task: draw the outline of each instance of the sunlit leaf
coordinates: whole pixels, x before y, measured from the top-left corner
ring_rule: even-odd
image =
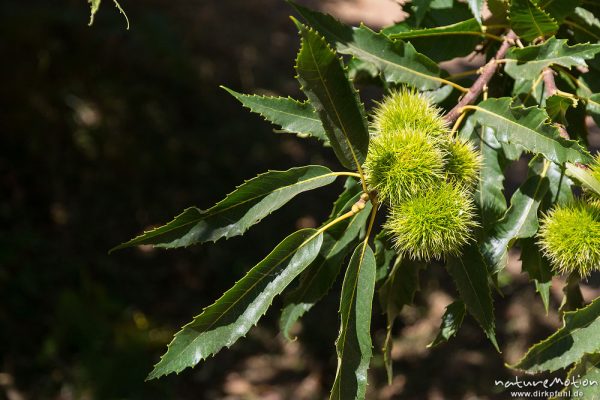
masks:
[[[315,31],[297,22],[302,38],[302,44],[296,60],[296,71],[303,90],[320,117],[325,131],[333,149],[340,162],[347,168],[355,170],[360,168],[366,157],[369,140],[369,136],[364,109],[356,91],[350,83],[340,60],[324,39]]]
[[[160,227],[150,230],[135,238],[114,248],[111,251],[144,244],[150,244],[158,247],[169,248],[183,247],[195,244],[241,235],[252,226],[285,204],[300,193],[332,183],[336,177],[328,168],[321,166],[296,167],[286,171],[270,171],[245,182],[224,199],[208,210],[203,210],[193,207],[187,209],[172,221]]]
[[[219,299],[186,325],[175,335],[166,352],[147,378],[154,379],[174,372],[179,373],[184,369],[195,365],[225,347],[229,347],[250,330],[267,310],[276,296],[317,257],[322,243],[322,234],[317,234],[317,230],[307,229],[296,232],[285,239],[265,258],[253,268]]]

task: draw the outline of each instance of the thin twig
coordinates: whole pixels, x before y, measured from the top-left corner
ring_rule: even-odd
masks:
[[[468,91],[461,99],[458,103],[445,117],[446,121],[451,125],[455,122],[461,113],[461,109],[466,105],[470,104],[475,101],[496,72],[498,65],[496,61],[504,58],[508,50],[514,43],[517,38],[516,34],[512,30],[504,37],[504,41],[495,55],[483,68],[481,74]]]
[[[542,72],[547,98],[557,93],[558,91],[555,81],[554,72],[551,68],[547,67]],[[559,131],[560,136],[566,139],[571,139],[563,124],[555,123]]]

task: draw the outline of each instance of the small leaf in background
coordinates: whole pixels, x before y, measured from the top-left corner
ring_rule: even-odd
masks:
[[[303,273],[299,285],[285,297],[282,311],[279,322],[281,331],[286,339],[291,340],[290,331],[294,323],[313,307],[320,299],[324,297],[333,285],[340,271],[343,262],[358,237],[368,218],[372,207],[371,203],[367,203],[363,210],[350,219],[342,221],[326,231],[319,255]],[[360,197],[360,193],[348,202],[348,210]]]
[[[464,249],[462,256],[449,258],[447,262],[447,269],[454,281],[461,298],[470,314],[476,319],[495,348],[499,351],[495,335],[494,310],[490,287],[488,283],[488,269],[482,256],[475,243]]]
[[[313,229],[305,229],[292,234],[285,239],[267,256],[212,305],[204,309],[202,313],[175,335],[166,352],[146,379],[154,379],[174,372],[179,373],[185,368],[193,366],[214,354],[224,347],[229,347],[248,332],[258,321],[270,306],[275,296],[279,294],[317,257],[324,237]]]
[[[316,138],[327,144],[328,139],[318,115],[312,106],[307,102],[300,102],[291,98],[277,97],[270,97],[254,95],[247,95],[236,92],[223,86],[221,87],[225,90],[253,112],[261,115],[264,119],[277,125],[287,132],[296,133],[299,137],[308,136]]]
[[[442,316],[442,320],[439,332],[435,339],[426,347],[434,347],[448,340],[456,335],[463,321],[466,311],[464,303],[459,300],[457,300],[447,306],[444,315]]]
[[[408,41],[420,52],[426,55],[436,62],[448,60],[457,57],[465,56],[471,53],[476,45],[482,41],[484,37],[482,28],[478,22],[473,18],[450,25],[430,28],[411,30],[406,30],[393,32],[389,31],[384,31],[391,39]]]
[[[564,168],[556,164],[552,163],[548,169],[547,176],[549,180],[549,190],[543,203],[541,209],[545,212],[553,206],[556,205],[562,205],[572,203],[575,199],[573,192],[573,186],[574,182],[568,177]]]
[[[396,253],[388,238],[389,233],[383,230],[377,234],[374,239],[375,251],[375,256],[377,268],[376,281],[378,283],[385,279],[390,271],[391,264],[396,255]]]
[[[571,163],[567,163],[566,168],[568,175],[579,181],[583,186],[600,196],[600,182],[589,172],[585,169]]]
[[[384,34],[375,32],[363,25],[357,28],[345,25],[330,16],[313,11],[293,3],[294,7],[311,26],[322,34],[329,42],[334,43],[338,52],[342,54],[349,54],[373,65],[381,72],[387,82],[392,83],[407,83],[420,90],[432,90],[440,87],[440,69],[437,64],[424,55],[417,52],[411,44],[400,41],[393,41]]]
[[[375,283],[376,265],[373,252],[370,247],[360,243],[356,248],[352,256],[345,275],[341,293],[340,310],[341,323],[339,335],[336,344],[338,364],[335,380],[331,392],[330,399],[342,400],[353,399],[364,399],[367,385],[367,373],[372,353],[372,348],[370,328],[371,323],[372,305]]]
[[[431,5],[435,0],[411,0],[410,4],[413,14],[415,21],[417,27],[420,26],[423,19],[430,9]]]
[[[559,94],[556,94],[551,96],[546,99],[546,111],[551,119],[555,122],[559,123],[565,126],[568,126],[566,115],[569,108],[577,106],[577,101],[575,98],[563,96]]]
[[[479,24],[482,24],[482,14],[484,7],[484,0],[467,0],[470,9],[473,14],[473,15]]]
[[[476,106],[471,106],[475,111],[473,118],[481,124],[490,127],[495,130],[498,141],[518,145],[533,153],[541,154],[549,160],[561,164],[568,162],[590,163],[592,159],[588,152],[578,142],[561,138],[558,130],[555,126],[548,124],[548,114],[543,110],[536,107],[511,107],[512,99],[508,97],[501,98],[491,98],[480,103]]]
[[[357,93],[349,81],[340,60],[324,39],[315,31],[297,22],[302,39],[302,44],[296,60],[297,77],[302,86],[302,89],[317,112],[336,156],[345,167],[354,170],[359,170],[366,157],[369,140],[369,134],[364,110]]]
[[[552,372],[567,367],[581,359],[585,354],[598,352],[600,348],[600,337],[597,333],[600,329],[600,297],[587,306],[578,310],[565,312],[563,316],[563,327],[546,339],[532,346],[521,360],[511,367],[530,373],[536,373],[546,371]]]
[[[592,117],[597,125],[600,125],[600,93],[590,95],[586,100],[586,110]]]
[[[576,42],[598,42],[600,39],[600,19],[597,18],[598,12],[595,13],[587,9],[580,7],[576,7],[574,13],[569,16],[569,19],[572,20],[571,28]]]
[[[539,37],[547,37],[555,34],[558,29],[558,25],[554,19],[529,0],[511,0],[509,11],[509,15],[510,25],[517,35],[526,40],[531,41]]]
[[[391,354],[392,348],[392,330],[395,320],[402,310],[403,306],[412,304],[416,291],[419,290],[419,271],[423,265],[407,259],[403,260],[397,257],[393,267],[386,280],[379,290],[379,301],[382,309],[386,315],[387,324],[386,329],[386,336],[383,348],[384,362],[386,368],[388,380],[389,385],[393,379]]]
[[[538,208],[548,189],[548,177],[537,175],[533,175],[514,193],[511,199],[511,205],[503,217],[495,226],[493,231],[486,237],[481,245],[482,252],[489,266],[496,272],[504,268],[506,265],[509,246],[513,244],[515,240],[533,237],[537,232],[539,227],[538,216]]]
[[[580,276],[576,273],[572,273],[567,277],[565,286],[563,288],[563,298],[560,306],[558,311],[562,314],[566,312],[574,311],[583,307],[585,303],[583,297],[580,286]]]
[[[600,44],[592,44],[586,43],[569,46],[566,39],[559,39],[552,37],[542,44],[534,46],[529,46],[522,48],[512,48],[508,51],[506,56],[507,60],[512,60],[506,62],[505,71],[513,78],[529,79],[534,80],[542,73],[543,69],[552,65],[559,65],[566,68],[577,67],[587,67],[586,61],[594,58],[600,51]]]
[[[522,268],[523,272],[527,272],[531,281],[534,281],[536,290],[540,295],[547,314],[548,313],[550,297],[550,291],[552,283],[552,279],[553,273],[550,265],[546,258],[543,257],[533,238],[529,238],[527,239],[521,240],[521,254]]]
[[[135,238],[112,249],[112,251],[143,244],[150,244],[158,247],[169,248],[183,247],[195,244],[241,235],[252,226],[285,204],[297,195],[303,192],[324,186],[333,182],[337,177],[328,168],[321,166],[305,166],[290,169],[286,171],[270,171],[245,182],[224,199],[208,210],[203,210],[193,207],[187,209],[172,221],[163,226],[150,230]]]
[[[543,10],[558,22],[562,23],[566,17],[570,16],[575,10],[582,2],[582,0],[533,0],[539,8]]]
[[[87,0],[90,5],[90,19],[88,25],[91,26],[94,22],[94,18],[100,6],[101,2],[101,0]]]
[[[600,353],[596,352],[591,354],[585,354],[569,372],[567,378],[573,382],[577,381],[582,383],[587,381],[589,384],[581,384],[575,389],[581,394],[577,396],[582,399],[596,399],[600,398]],[[567,387],[565,390],[571,389],[573,387]],[[592,382],[596,382],[596,384],[590,383]]]

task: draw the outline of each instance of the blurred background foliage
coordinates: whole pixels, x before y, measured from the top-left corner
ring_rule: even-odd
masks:
[[[175,331],[215,299],[287,234],[299,227],[314,226],[323,219],[341,184],[300,196],[274,218],[269,218],[240,239],[175,251],[142,248],[108,255],[106,250],[149,227],[169,220],[187,206],[209,207],[244,180],[268,169],[285,169],[302,164],[322,163],[338,169],[331,152],[312,142],[273,132],[271,127],[243,108],[217,85],[222,84],[243,92],[300,96],[292,67],[299,40],[288,17],[292,10],[281,0],[146,0],[121,0],[132,24],[128,32],[122,17],[108,0],[103,3],[92,27],[88,27],[88,4],[83,0],[8,0],[0,3],[1,54],[0,128],[0,399],[219,399],[224,398],[315,399],[324,397],[335,372],[334,342],[338,327],[336,296],[329,296],[306,317],[296,342],[285,344],[277,330],[277,304],[246,339],[192,370],[156,381],[143,381]],[[467,322],[456,340],[431,353],[425,346],[435,335],[444,306],[451,301],[443,269],[437,268],[422,276],[422,292],[416,306],[404,311],[394,355],[397,375],[393,385],[386,388],[382,369],[373,370],[369,398],[494,398],[493,379],[509,378],[499,358],[471,320]],[[509,325],[500,328],[501,341],[515,343],[515,355],[558,323],[556,316],[547,318],[531,286],[522,281],[508,291],[518,293],[513,303],[498,302],[499,319],[508,317]],[[339,15],[347,17],[352,4],[338,4]],[[374,325],[383,328],[383,319],[376,310]],[[320,8],[332,2],[301,2]],[[378,90],[366,87],[363,93],[376,95]],[[380,12],[398,5],[388,1]],[[373,364],[382,365],[379,354]]]

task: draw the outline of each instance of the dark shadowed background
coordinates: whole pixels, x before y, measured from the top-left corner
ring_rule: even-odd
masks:
[[[142,248],[107,254],[107,250],[155,224],[165,223],[187,206],[209,207],[240,183],[267,169],[284,169],[308,163],[323,163],[339,169],[331,152],[316,143],[273,132],[273,128],[245,110],[218,85],[222,84],[240,91],[300,96],[292,67],[299,40],[288,16],[292,9],[282,0],[120,0],[131,21],[130,31],[110,0],[104,0],[93,27],[88,27],[88,8],[85,0],[7,0],[0,4],[0,73],[0,399],[321,399],[327,395],[336,367],[334,343],[338,328],[336,289],[297,326],[299,340],[287,344],[277,330],[278,302],[244,340],[195,368],[157,381],[143,382],[176,330],[218,297],[296,227],[315,226],[322,221],[341,184],[304,194],[241,238],[185,249],[166,251]],[[541,302],[525,279],[515,280],[497,306],[504,355],[497,354],[471,319],[467,320],[457,339],[434,350],[424,348],[435,335],[443,310],[455,294],[442,267],[434,267],[422,275],[422,288],[415,306],[404,309],[393,354],[397,378],[387,387],[380,354],[384,323],[377,305],[374,312],[375,353],[368,399],[405,399],[502,398],[492,381],[513,376],[502,365],[515,360],[531,342],[545,336],[559,322],[555,313],[546,318]],[[377,27],[401,17],[400,7],[390,0],[303,3],[334,13],[348,22],[365,21]],[[379,90],[364,87],[364,93],[375,98]],[[518,260],[513,259],[512,272],[519,272]]]

